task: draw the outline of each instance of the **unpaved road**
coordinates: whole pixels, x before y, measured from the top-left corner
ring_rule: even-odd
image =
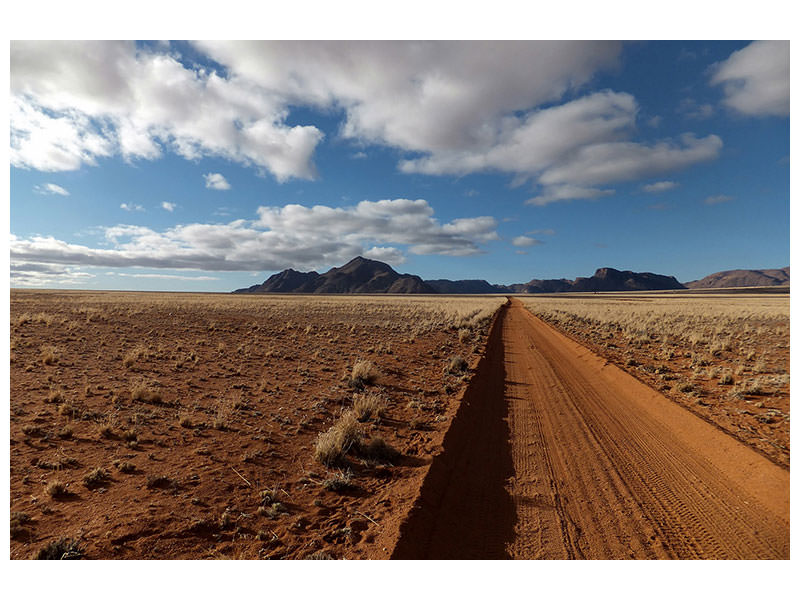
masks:
[[[543,323],[513,299],[501,314],[487,345],[485,356],[444,441],[444,451],[434,459],[417,503],[404,525],[392,558],[435,558],[600,559],[638,558],[723,559],[789,558],[789,471],[783,469]]]

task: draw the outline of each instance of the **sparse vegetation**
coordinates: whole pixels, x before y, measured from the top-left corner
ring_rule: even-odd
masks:
[[[46,487],[46,491],[49,496],[54,499],[62,499],[69,496],[70,494],[67,484],[59,480],[53,480],[48,483]]]
[[[463,372],[468,368],[468,364],[464,358],[460,355],[456,355],[451,357],[449,361],[446,369],[448,373],[453,374],[459,374]]]
[[[93,489],[101,486],[109,480],[109,473],[104,469],[99,467],[91,470],[86,473],[83,478],[84,485],[89,489]]]
[[[380,373],[375,365],[371,361],[365,360],[360,360],[353,365],[350,382],[353,387],[362,388],[366,385],[370,385],[376,383],[380,376]]]
[[[81,559],[84,554],[83,548],[78,540],[62,537],[55,541],[51,542],[36,552],[33,558],[36,560],[70,560]]]
[[[357,395],[354,400],[353,405],[353,409],[357,419],[360,422],[365,422],[374,417],[379,418],[384,417],[387,403],[384,397],[377,392],[371,390],[367,392]]]
[[[201,507],[211,528],[186,535],[234,537],[225,555],[236,555],[252,542],[248,557],[300,558],[323,546],[306,545],[324,517],[341,533],[349,528],[355,497],[373,495],[380,480],[382,489],[392,489],[395,455],[389,448],[405,451],[412,442],[418,451],[436,444],[432,429],[417,429],[414,442],[403,441],[413,411],[406,407],[409,397],[421,398],[425,407],[441,404],[437,412],[420,408],[420,418],[432,423],[451,401],[441,397],[442,366],[450,355],[481,349],[491,317],[503,298],[385,297],[257,297],[217,295],[12,290],[11,436],[20,451],[11,454],[12,510],[28,512],[33,519],[11,543],[12,558],[27,557],[42,544],[60,536],[77,537],[67,524],[87,523],[98,502],[140,501],[155,518],[166,512]],[[315,442],[332,428],[341,445],[328,455],[333,469],[310,475],[307,483],[297,483],[317,453]],[[110,542],[91,546],[93,558],[144,558],[147,545]],[[60,479],[70,502],[54,502],[46,491],[49,478]],[[349,385],[354,366],[362,359],[373,366],[355,388]],[[108,509],[115,538],[128,533],[114,510]],[[261,505],[257,493],[267,480],[276,494]],[[295,508],[327,500],[319,515]],[[231,528],[221,532],[218,519],[230,507]],[[209,492],[208,484],[217,482],[232,489],[222,494]],[[83,478],[97,467],[107,471],[109,478]],[[45,367],[42,350],[52,348],[55,362]],[[38,320],[39,313],[50,315],[50,326]],[[39,496],[34,513],[27,499]],[[263,529],[265,541],[252,539]]]
[[[341,463],[349,451],[360,446],[362,435],[356,415],[351,411],[346,411],[339,419],[327,432],[319,435],[314,448],[314,458],[326,466],[334,466]]]

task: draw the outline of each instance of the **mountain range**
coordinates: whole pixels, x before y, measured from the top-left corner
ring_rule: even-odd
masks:
[[[579,277],[574,280],[564,279],[534,279],[526,283],[506,285],[492,284],[484,280],[423,280],[415,275],[398,273],[388,264],[358,256],[343,266],[333,268],[322,274],[315,271],[304,272],[288,269],[275,274],[262,283],[238,290],[233,293],[282,293],[327,294],[343,293],[360,294],[378,293],[399,294],[478,294],[505,293],[539,293],[662,290],[789,285],[789,268],[769,270],[738,270],[715,273],[699,280],[681,284],[675,277],[645,272],[622,271],[608,267],[597,269],[592,277]]]

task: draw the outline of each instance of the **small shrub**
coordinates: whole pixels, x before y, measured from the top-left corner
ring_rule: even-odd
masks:
[[[55,348],[51,347],[46,347],[41,350],[41,357],[43,364],[48,365],[55,365],[58,361],[57,354]]]
[[[373,437],[367,445],[362,445],[359,450],[359,454],[366,459],[384,463],[394,461],[401,455],[400,452],[390,445],[381,437]]]
[[[385,415],[386,402],[384,398],[377,393],[372,391],[357,396],[353,403],[353,407],[356,417],[359,422],[367,422],[372,416],[381,417]]]
[[[464,343],[468,341],[472,338],[472,333],[470,329],[466,328],[463,328],[458,330],[458,336],[459,342]]]
[[[65,498],[71,494],[68,489],[68,485],[64,483],[59,480],[54,480],[49,482],[46,488],[46,491],[49,496],[55,499]]]
[[[114,465],[120,472],[125,473],[132,473],[136,471],[136,466],[132,463],[127,461],[115,460]]]
[[[135,401],[140,401],[148,403],[156,403],[161,402],[162,397],[159,391],[152,385],[148,384],[145,382],[139,382],[131,387],[131,398]]]
[[[380,376],[380,373],[371,361],[361,360],[356,362],[352,370],[350,380],[351,385],[358,388],[363,388],[364,385],[370,385],[376,383]]]
[[[462,372],[466,370],[468,366],[467,362],[460,354],[455,356],[451,357],[447,367],[447,372],[451,374],[457,374]]]
[[[178,482],[172,478],[164,475],[148,475],[146,482],[146,487],[149,489],[177,489],[178,485]]]
[[[90,489],[99,487],[109,479],[109,473],[104,469],[99,467],[89,471],[84,475],[83,480],[85,486]]]
[[[321,484],[324,489],[334,492],[341,492],[350,490],[356,487],[352,482],[352,474],[349,469],[343,472],[341,471],[326,479]]]
[[[342,462],[347,452],[360,445],[362,435],[355,414],[351,411],[344,412],[339,420],[331,426],[328,431],[319,435],[314,448],[314,459],[328,466],[333,466]]]
[[[721,377],[719,381],[720,386],[721,385],[731,385],[734,383],[733,376],[729,373],[724,373]]]
[[[335,560],[335,557],[328,552],[324,550],[318,550],[311,554],[306,557],[306,560]]]
[[[63,537],[55,541],[51,542],[39,550],[33,557],[36,560],[72,560],[79,559],[83,557],[84,552],[78,540]]]
[[[27,533],[25,526],[29,524],[32,520],[29,514],[22,512],[15,512],[10,513],[10,534],[11,538],[16,539],[21,537]]]

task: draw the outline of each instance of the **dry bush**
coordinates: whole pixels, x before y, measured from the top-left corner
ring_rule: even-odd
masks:
[[[358,448],[361,443],[362,435],[355,413],[351,411],[347,411],[332,425],[328,431],[319,435],[314,448],[314,458],[321,463],[328,466],[334,466],[341,463],[351,449]]]
[[[362,444],[358,450],[358,455],[370,461],[385,463],[393,461],[400,457],[400,452],[389,444],[381,436],[376,436],[370,440],[367,444]]]
[[[104,469],[99,467],[89,471],[84,475],[83,480],[84,485],[88,488],[91,489],[99,487],[109,479],[109,473]]]
[[[118,460],[114,461],[114,465],[120,472],[128,474],[136,471],[136,466],[132,463],[127,461]]]
[[[132,384],[130,391],[132,400],[148,403],[158,403],[162,401],[162,397],[161,394],[153,383],[142,380]]]
[[[10,535],[12,539],[22,538],[29,531],[25,528],[32,520],[29,514],[22,512],[15,512],[10,513]]]
[[[468,363],[461,355],[456,355],[450,358],[446,371],[451,374],[458,374],[464,372],[468,367]]]
[[[373,363],[367,360],[360,360],[353,365],[350,381],[352,385],[359,387],[376,383],[381,374]]]
[[[380,418],[384,417],[387,403],[384,397],[375,391],[370,391],[365,393],[357,395],[353,403],[353,410],[359,422],[365,422],[374,416]]]
[[[38,560],[73,560],[83,558],[84,552],[79,541],[69,538],[63,537],[55,541],[51,542],[39,550],[33,555],[33,559]]]
[[[348,469],[345,471],[339,471],[322,481],[321,485],[325,490],[336,492],[342,492],[350,490],[356,487],[352,482],[352,472]]]
[[[56,348],[52,346],[48,346],[41,349],[41,359],[44,365],[55,365],[58,361],[58,357]]]
[[[55,499],[59,499],[64,498],[70,495],[70,493],[68,489],[68,485],[59,480],[53,480],[47,483],[46,490],[47,494],[51,497]]]

